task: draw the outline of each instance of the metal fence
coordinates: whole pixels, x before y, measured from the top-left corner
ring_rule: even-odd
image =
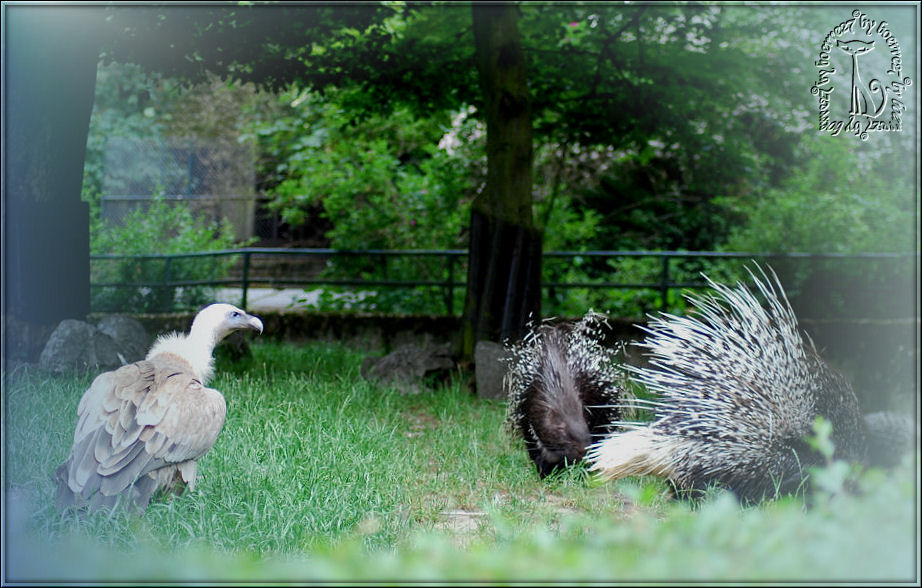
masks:
[[[129,260],[138,264],[154,261],[163,264],[158,281],[146,270],[140,280],[93,281],[90,289],[154,289],[171,293],[176,288],[221,286],[240,289],[240,306],[247,307],[248,293],[253,287],[329,286],[342,287],[410,289],[422,287],[440,290],[446,314],[455,315],[455,293],[466,286],[466,250],[347,250],[325,249],[261,248],[256,247],[193,253],[137,255],[91,255],[91,264]],[[629,282],[610,281],[603,279],[592,281],[563,281],[552,279],[542,281],[542,289],[575,289],[648,290],[659,293],[660,309],[665,311],[670,291],[707,288],[705,282],[680,280],[674,266],[678,260],[711,259],[771,260],[776,259],[827,260],[895,260],[918,257],[918,253],[881,253],[847,254],[725,252],[703,251],[552,251],[543,253],[546,260],[560,260],[571,265],[578,261],[629,258],[658,259],[659,270],[656,280]],[[320,271],[283,271],[281,275],[267,275],[266,270],[254,269],[254,260],[287,259],[315,259],[325,264],[332,259],[352,259],[371,263],[380,277],[364,278],[356,277],[340,278],[323,276]],[[431,258],[437,260],[430,272],[434,277],[426,279],[392,279],[388,277],[387,262],[396,258]],[[213,271],[211,277],[191,279],[176,276],[176,266],[194,259],[211,259],[217,264],[224,263],[225,270]],[[612,275],[603,270],[600,275]],[[309,272],[315,275],[296,275]]]

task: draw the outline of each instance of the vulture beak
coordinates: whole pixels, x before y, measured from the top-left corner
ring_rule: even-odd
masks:
[[[262,321],[258,317],[244,313],[243,313],[241,318],[242,322],[241,328],[248,329],[256,330],[260,335],[263,331],[263,325]]]
[[[263,324],[261,320],[257,317],[251,316],[250,320],[248,323],[249,327],[257,331],[261,334],[263,330]]]

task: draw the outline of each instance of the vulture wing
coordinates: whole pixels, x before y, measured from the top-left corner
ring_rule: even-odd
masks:
[[[162,486],[168,488],[180,479],[193,490],[198,459],[212,447],[225,422],[226,402],[218,391],[203,386],[185,360],[169,352],[99,375],[83,396],[78,407],[78,422],[70,455],[57,471],[59,508],[88,505],[92,508],[115,505],[119,500],[127,499],[132,508],[143,512],[155,490]]]

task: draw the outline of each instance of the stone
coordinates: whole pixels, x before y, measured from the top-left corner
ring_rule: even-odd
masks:
[[[102,333],[109,336],[116,344],[126,363],[131,363],[144,359],[152,344],[153,340],[140,322],[127,316],[119,315],[109,315],[102,318],[97,325],[97,329]]]
[[[425,346],[410,343],[399,346],[391,353],[382,357],[365,357],[361,367],[361,375],[367,379],[395,385],[402,393],[420,393],[426,386],[439,382],[444,382],[455,369],[456,363],[448,344]]]
[[[483,340],[476,343],[474,353],[475,379],[477,396],[481,398],[505,401],[506,397],[503,381],[508,368],[507,360],[510,354],[501,344],[491,341]]]
[[[113,339],[90,324],[79,320],[65,319],[56,327],[42,351],[39,360],[40,367],[57,374],[79,371],[105,371],[117,368],[128,362],[120,352],[119,346]]]

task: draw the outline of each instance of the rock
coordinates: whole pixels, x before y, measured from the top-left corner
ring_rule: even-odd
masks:
[[[116,344],[126,363],[131,363],[144,359],[153,342],[153,338],[145,330],[141,323],[129,317],[121,315],[110,315],[101,319],[97,325],[97,329],[102,333],[109,336]]]
[[[448,345],[421,346],[411,343],[400,346],[391,353],[379,358],[366,356],[361,367],[361,373],[364,378],[394,385],[403,393],[419,393],[428,384],[445,381],[455,368],[456,363]]]
[[[58,374],[76,371],[104,371],[117,368],[128,362],[121,354],[118,344],[109,336],[84,321],[64,319],[52,333],[40,356],[39,364],[42,368]]]
[[[60,373],[73,370],[82,364],[83,369],[88,367],[88,355],[87,351],[91,343],[94,328],[87,323],[77,320],[67,319],[62,321],[51,334],[40,355],[39,362],[40,367],[56,373]]]
[[[100,372],[115,369],[123,365],[143,359],[153,342],[141,323],[129,317],[118,315],[112,315],[102,318],[96,327],[84,321],[69,319],[62,321],[51,334],[40,356],[39,363],[40,367],[58,374],[76,371],[88,371]]]
[[[506,359],[509,354],[501,344],[485,340],[476,343],[474,353],[476,392],[479,398],[501,400],[505,401],[506,395],[503,382],[507,369]]]

